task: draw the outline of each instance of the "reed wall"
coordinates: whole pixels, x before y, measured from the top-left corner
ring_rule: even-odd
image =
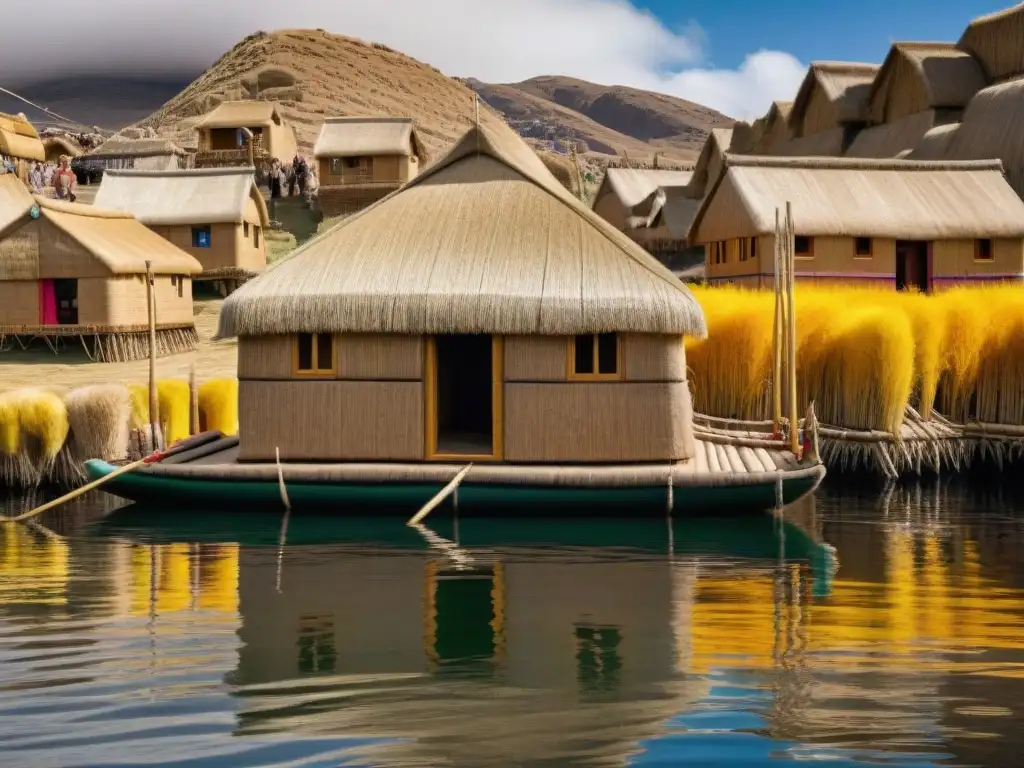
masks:
[[[626,220],[630,213],[621,204],[615,194],[609,191],[604,194],[600,199],[596,201],[593,209],[595,213],[608,222],[617,229],[622,230],[626,229]]]
[[[969,282],[972,277],[978,280],[989,280],[993,278],[1013,278],[1020,279],[1024,274],[1024,241],[1013,239],[995,239],[991,241],[992,247],[992,260],[976,260],[975,255],[975,242],[971,240],[959,240],[935,241],[932,245],[932,273],[936,289],[960,282]]]
[[[0,240],[0,280],[33,280],[39,276],[39,242],[41,225],[39,220],[31,220],[25,223],[15,223]]]
[[[155,232],[197,259],[205,271],[237,268],[252,271],[262,271],[266,266],[266,256],[265,233],[258,223],[249,222],[245,225],[232,223],[222,223],[209,225],[211,230],[210,248],[197,248],[192,245],[192,225],[166,226],[150,227]],[[204,226],[200,221],[195,226]]]
[[[331,217],[354,214],[376,202],[399,188],[399,183],[392,184],[352,185],[326,187],[320,186],[317,191],[317,199],[319,207],[325,217]]]
[[[322,157],[318,159],[320,187],[364,183],[391,183],[404,184],[417,176],[419,162],[412,162],[408,156],[372,156],[365,175],[359,175],[357,169],[340,168],[337,172],[332,172],[332,157]]]
[[[39,295],[38,282],[34,281],[0,281],[0,326],[10,325],[12,326],[33,325],[39,322]]]
[[[273,461],[278,447],[282,460],[422,461],[425,453],[423,384],[419,382],[319,381],[243,381],[239,381],[239,417],[240,459]]]
[[[337,361],[337,378],[343,380],[421,380],[423,376],[423,337],[412,336],[364,334],[337,334],[334,339],[335,354]],[[238,345],[238,373],[240,379],[289,380],[293,378],[293,361],[295,337],[291,334],[259,337],[240,337]]]
[[[797,128],[796,136],[801,137],[837,128],[837,116],[835,107],[823,90],[815,84],[801,123]]]

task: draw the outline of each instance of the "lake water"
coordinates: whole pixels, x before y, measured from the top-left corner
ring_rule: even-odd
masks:
[[[72,768],[88,766],[570,766],[779,765],[819,758],[834,766],[1016,765],[1024,743],[1017,722],[1024,704],[1024,500],[1008,491],[928,484],[891,491],[827,489],[776,519],[560,522],[455,521],[436,512],[421,531],[397,521],[346,521],[291,516],[280,548],[281,516],[235,513],[172,516],[132,508],[97,522],[115,502],[102,496],[40,519],[44,527],[0,526],[0,765]]]

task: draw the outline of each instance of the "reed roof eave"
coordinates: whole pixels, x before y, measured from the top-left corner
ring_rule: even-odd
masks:
[[[381,117],[353,117],[326,117],[314,146],[313,155],[319,158],[367,156],[414,155],[425,163],[428,158],[418,131],[412,118],[387,116]]]
[[[704,314],[688,289],[652,256],[581,203],[552,176],[536,153],[497,117],[482,115],[481,125],[470,129],[447,155],[408,184],[312,240],[231,295],[222,307],[217,338],[314,331],[417,334],[482,333],[505,335],[565,335],[614,331],[705,336]]]

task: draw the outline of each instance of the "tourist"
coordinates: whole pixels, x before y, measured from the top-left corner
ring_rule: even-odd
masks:
[[[75,189],[76,191],[77,180],[75,174],[70,167],[70,156],[61,154],[59,167],[53,178],[53,185],[56,198],[75,202],[76,198]]]
[[[38,162],[33,164],[32,170],[29,175],[30,185],[35,194],[42,194],[45,185],[44,180],[43,163]]]

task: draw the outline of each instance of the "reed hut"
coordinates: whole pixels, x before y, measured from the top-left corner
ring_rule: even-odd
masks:
[[[679,278],[687,282],[697,282],[705,277],[705,259],[704,246],[689,246],[687,239],[690,226],[700,206],[701,198],[693,196],[691,187],[673,187],[659,191],[650,215],[639,220],[631,219],[626,234],[653,255]]]
[[[871,86],[879,67],[871,64],[843,62],[812,62],[793,103],[788,122],[792,138],[778,146],[776,154],[791,156],[841,156],[852,143],[856,135],[867,123],[867,108]]]
[[[198,148],[195,157],[195,167],[249,166],[254,165],[261,176],[275,157],[285,164],[289,164],[298,149],[294,128],[284,120],[277,104],[267,101],[228,101],[222,103],[202,118],[196,125]],[[245,129],[252,135],[251,153],[250,140]]]
[[[30,162],[42,162],[45,158],[45,152],[37,131],[23,114],[13,115],[0,112],[0,160],[7,158],[12,160],[16,168],[18,176],[25,183],[28,178],[29,166]]]
[[[64,341],[79,339],[92,358],[101,361],[131,360],[147,356],[149,347],[146,272],[145,261],[150,260],[154,277],[158,350],[164,354],[194,349],[197,341],[192,308],[191,278],[202,269],[197,261],[135,220],[130,214],[32,196],[19,180],[0,176],[0,338],[26,343],[33,338],[43,338],[55,352]]]
[[[417,176],[427,160],[426,152],[411,117],[330,117],[325,120],[313,149],[319,172],[318,200],[320,208],[326,216],[354,213],[387,195]]]
[[[793,107],[793,102],[774,101],[764,117],[756,140],[746,153],[750,154],[767,155],[776,154],[779,148],[792,139],[789,123],[789,117]]]
[[[986,85],[983,73],[976,59],[947,43],[914,43],[900,42],[893,45],[872,85],[868,108],[869,127],[857,134],[846,154],[851,157],[894,157],[913,150],[932,128],[960,121],[966,106],[974,95]]]
[[[84,154],[84,149],[76,142],[66,137],[60,136],[44,136],[42,140],[45,156],[45,162],[54,164],[58,164],[61,156],[65,155],[71,158],[76,158]]]
[[[689,181],[685,188],[687,192],[686,196],[698,200],[702,199],[705,192],[714,182],[723,169],[726,154],[731,151],[734,135],[733,129],[713,128],[703,146]]]
[[[586,462],[657,462],[690,457],[694,446],[682,337],[706,333],[702,311],[686,287],[652,256],[565,191],[525,142],[500,121],[490,117],[464,135],[448,155],[395,193],[337,225],[229,297],[222,308],[218,337],[239,337],[239,414],[240,460],[273,460],[276,448],[288,460],[453,461],[537,463]]]
[[[630,218],[650,215],[657,191],[662,188],[683,187],[689,184],[693,174],[689,171],[650,169],[613,168],[608,168],[595,196],[592,207],[596,214],[619,230],[626,230]]]
[[[948,141],[944,159],[959,160],[998,158],[1002,162],[1008,181],[1018,195],[1024,198],[1024,75],[984,88],[973,97],[965,111],[963,120]]]
[[[107,171],[94,200],[97,207],[129,213],[156,233],[196,259],[202,266],[202,272],[193,279],[223,283],[224,292],[232,291],[239,281],[245,281],[266,269],[265,233],[269,225],[267,205],[255,182],[253,167],[160,171]]]
[[[100,181],[107,170],[122,170],[129,169],[159,171],[177,170],[186,166],[190,160],[187,152],[170,140],[161,138],[128,138],[120,136],[114,136],[95,148],[76,158],[72,165],[80,183],[92,183]]]
[[[795,226],[795,278],[806,281],[855,282],[928,292],[955,284],[1021,280],[1024,275],[1024,205],[1006,182],[999,161],[925,163],[903,160],[819,158],[776,158],[729,155],[726,171],[703,201],[689,232],[689,243],[705,246],[707,280],[714,282],[732,282],[756,288],[771,287],[774,281],[774,239],[776,211],[791,201]]]
[[[989,84],[1002,82],[1011,78],[1024,75],[1024,46],[1020,45],[1024,37],[1024,2],[1007,9],[982,16],[972,20],[957,43],[957,47],[973,56],[980,63]]]

